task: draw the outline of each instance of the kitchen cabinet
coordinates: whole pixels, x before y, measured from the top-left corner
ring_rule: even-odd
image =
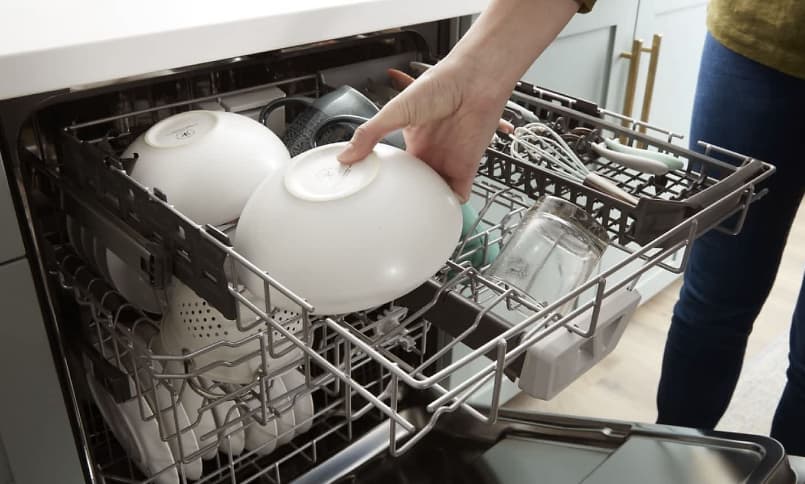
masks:
[[[643,51],[639,53],[631,105],[632,117],[639,118],[642,114],[644,100],[650,84],[649,72],[654,70],[653,91],[646,121],[679,134],[685,138],[675,138],[675,142],[686,146],[701,53],[705,36],[706,0],[615,0],[604,2],[598,2],[593,12],[585,15],[576,15],[553,43],[525,74],[524,80],[594,102],[611,111],[623,113],[626,94],[629,89],[629,70],[635,60],[622,55],[632,52],[634,40],[642,41]],[[655,33],[660,35],[656,67],[651,69],[651,49]]]
[[[636,26],[635,37],[650,43],[654,34],[660,34],[662,39],[650,112],[648,120],[652,125],[660,126],[683,136],[683,138],[674,138],[674,142],[683,146],[688,146],[690,123],[702,50],[706,33],[706,20],[707,0],[642,0],[640,12]],[[648,58],[641,63],[637,86],[645,86]],[[635,100],[635,106],[642,106],[645,90],[638,89]]]
[[[5,463],[0,459],[0,477],[21,484],[54,482],[49,477],[60,476],[60,483],[69,484],[85,482],[68,418],[61,385],[58,378],[34,286],[28,260],[22,259],[0,266],[0,305],[4,310],[4,316],[0,324],[0,340],[7,343],[0,355],[0,380],[8,391],[0,400],[0,429],[8,461],[12,463],[11,470],[3,469]]]
[[[620,111],[623,103],[624,88],[629,68],[629,60],[618,57],[620,52],[629,50],[631,46],[640,2],[636,0],[608,0],[599,2],[592,13],[575,16],[558,37],[529,69],[522,78],[527,81],[551,89],[594,102],[610,110]]]
[[[648,113],[643,119],[652,125],[661,127],[677,134],[671,139],[675,143],[685,147],[693,140],[689,140],[691,118],[702,50],[706,33],[707,0],[641,0],[635,31],[635,39],[644,40],[644,48],[660,40],[652,94]],[[638,288],[646,300],[669,285],[680,276],[663,270],[656,270],[647,272]],[[642,115],[650,66],[650,57],[644,52],[639,66],[634,101],[634,116]],[[669,264],[676,265],[680,264],[682,255],[680,251]]]

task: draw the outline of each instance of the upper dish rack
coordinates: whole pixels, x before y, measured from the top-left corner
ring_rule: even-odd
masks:
[[[747,209],[762,193],[755,186],[773,173],[773,166],[708,144],[704,155],[692,152],[640,131],[655,129],[627,119],[628,128],[607,119],[616,116],[588,103],[521,83],[511,98],[560,130],[582,126],[682,158],[687,166],[659,178],[601,160],[592,162],[600,174],[638,198],[635,206],[561,176],[542,165],[512,158],[504,152],[505,146],[493,144],[485,153],[473,191],[473,201],[482,207],[476,233],[460,243],[454,257],[429,281],[411,293],[374,311],[349,315],[312,317],[313,306],[236,252],[226,235],[212,226],[200,226],[173,208],[164,193],[138,183],[126,174],[127,160],[119,158],[124,146],[136,134],[129,127],[142,125],[142,117],[152,122],[195,105],[246,90],[195,96],[66,126],[57,143],[60,165],[47,164],[30,152],[27,161],[59,187],[63,208],[99,235],[106,247],[112,246],[155,287],[163,288],[174,275],[244,331],[263,320],[271,330],[258,333],[264,353],[278,340],[301,349],[303,368],[315,367],[392,420],[391,453],[403,453],[432,429],[440,415],[461,408],[482,421],[495,421],[498,412],[502,380],[519,376],[528,348],[562,330],[585,340],[595,340],[603,306],[623,289],[631,289],[643,273],[656,266],[678,272],[683,271],[692,239],[735,214],[740,214],[732,230],[739,231]],[[585,208],[607,228],[611,243],[631,255],[545,308],[532,302],[524,293],[483,276],[485,267],[473,267],[469,261],[476,252],[486,253],[492,245],[502,244],[534,201],[547,194],[565,198]],[[268,287],[278,290],[294,302],[305,331],[325,330],[343,352],[335,361],[278,321],[268,298]],[[409,420],[397,406],[401,395],[409,389],[429,396],[430,421],[421,424]],[[238,270],[247,270],[264,280],[263,306],[256,305],[238,292]],[[293,85],[297,94],[317,95],[326,89],[315,75],[303,75],[246,89]],[[375,364],[388,379],[388,384],[367,383],[355,377],[347,360]],[[491,381],[493,387],[487,410],[480,411],[466,403]],[[429,355],[417,345],[425,348],[431,322],[447,340]],[[589,295],[568,314],[556,314],[554,309],[580,296]],[[462,344],[472,349],[454,362],[446,362],[448,354]],[[481,366],[455,386],[447,382],[465,368]],[[253,385],[265,385],[274,374],[257,374]],[[668,263],[680,248],[685,252],[679,264]],[[405,353],[420,355],[412,361]],[[730,162],[713,159],[713,153]]]
[[[704,155],[672,144],[673,139],[682,137],[663,129],[602,109],[586,101],[571,98],[522,82],[516,86],[512,100],[525,107],[560,134],[569,132],[575,128],[586,128],[604,137],[619,138],[621,143],[676,157],[684,163],[684,168],[657,175],[643,172],[600,157],[585,158],[589,169],[636,198],[637,204],[629,203],[570,179],[542,163],[525,163],[508,154],[509,143],[496,136],[480,168],[480,173],[534,198],[547,194],[565,198],[587,209],[611,233],[611,242],[630,252],[629,245],[645,245],[698,214],[704,209],[717,204],[720,209],[697,218],[696,236],[708,230],[745,205],[741,199],[752,193],[750,203],[763,193],[753,188],[775,170],[771,165],[707,143],[699,143],[704,149]],[[670,238],[662,242],[666,247],[679,239]],[[732,230],[740,231],[740,219]]]

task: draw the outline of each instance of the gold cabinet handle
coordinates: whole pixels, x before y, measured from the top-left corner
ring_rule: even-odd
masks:
[[[643,47],[642,40],[636,38],[633,42],[631,52],[622,52],[619,57],[627,59],[630,62],[623,108],[622,114],[627,117],[633,119],[633,108],[637,85],[641,56],[643,52],[650,53],[648,70],[640,118],[643,123],[647,123],[649,118],[659,58],[662,36],[658,34],[654,34],[651,47],[647,48]],[[646,133],[646,127],[642,124],[639,129],[641,133]],[[629,121],[623,119],[622,124],[625,127],[629,127]],[[627,142],[623,136],[621,142]]]
[[[658,34],[654,34],[651,49],[642,48],[642,52],[650,52],[650,57],[647,77],[640,120],[644,122],[648,122],[656,77],[658,63],[662,36]],[[641,125],[640,130],[644,134],[646,131],[646,127]]]
[[[622,52],[619,57],[629,59],[629,66],[624,103],[622,114],[627,117],[631,118],[632,114],[637,82],[639,73],[639,67],[641,55],[643,49],[642,44],[642,40],[636,39],[633,42],[631,52]],[[628,126],[628,121],[624,120],[622,123],[624,127]]]

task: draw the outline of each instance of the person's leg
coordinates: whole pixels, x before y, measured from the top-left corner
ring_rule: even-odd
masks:
[[[770,193],[751,207],[742,232],[733,237],[712,230],[694,243],[679,299],[675,307],[666,345],[657,397],[658,423],[712,429],[724,413],[734,390],[741,367],[747,340],[753,324],[773,284],[787,236],[805,187],[805,164],[799,148],[804,131],[798,107],[804,98],[805,82],[782,74],[729,51],[708,36],[705,47],[697,90],[691,133],[691,148],[698,149],[694,141],[703,140],[775,164],[778,169],[766,185]]]
[[[787,453],[801,456],[805,456],[805,279],[800,291],[796,308],[794,313],[790,335],[789,367],[787,373],[788,380],[777,408],[772,425],[771,436],[781,442],[786,449]]]

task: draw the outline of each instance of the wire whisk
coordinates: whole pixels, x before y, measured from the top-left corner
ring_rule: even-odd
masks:
[[[554,172],[606,193],[633,205],[637,205],[638,199],[609,180],[590,170],[563,138],[547,125],[539,121],[515,128],[513,132],[508,135],[511,140],[509,151],[512,157],[522,161],[541,163]]]

